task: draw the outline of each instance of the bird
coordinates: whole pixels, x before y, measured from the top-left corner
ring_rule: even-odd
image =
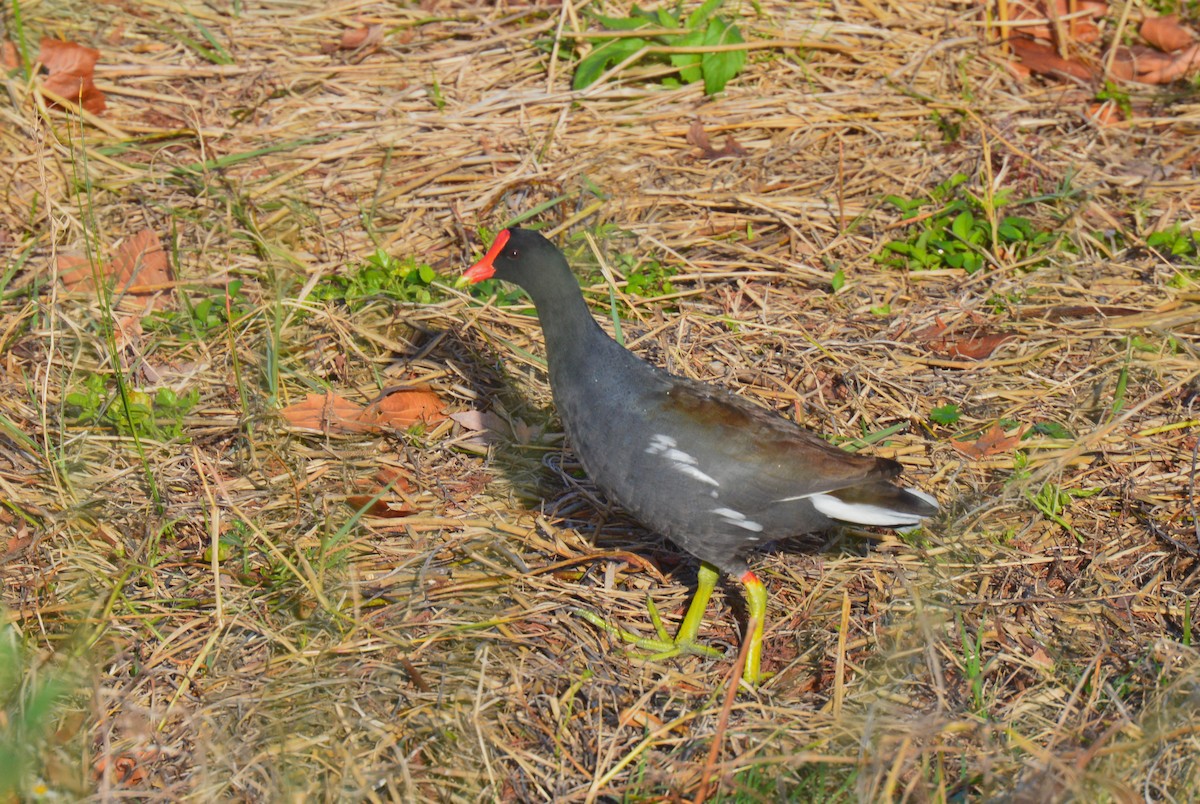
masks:
[[[748,565],[749,554],[771,541],[829,529],[839,523],[911,529],[939,510],[934,496],[895,484],[903,467],[891,459],[852,454],[831,444],[818,435],[723,388],[670,373],[634,354],[607,334],[592,315],[563,252],[536,230],[513,227],[499,231],[485,255],[462,273],[460,286],[494,278],[520,286],[533,301],[543,333],[551,392],[569,443],[592,483],[648,530],[661,534],[700,561],[696,591],[673,641],[645,639],[603,624],[612,633],[662,654],[717,653],[700,644],[699,631],[709,600],[722,572],[741,581],[748,612],[743,679],[753,687],[762,683],[762,647],[768,597],[765,586]]]

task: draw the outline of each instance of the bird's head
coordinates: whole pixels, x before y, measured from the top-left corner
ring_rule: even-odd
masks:
[[[538,280],[540,273],[544,282],[546,273],[566,265],[560,251],[548,240],[536,231],[512,227],[499,232],[485,256],[465,271],[461,278],[470,285],[494,277],[529,289],[530,285]]]

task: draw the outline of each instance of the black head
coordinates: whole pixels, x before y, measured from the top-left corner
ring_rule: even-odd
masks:
[[[559,250],[548,240],[536,231],[513,227],[502,231],[497,235],[486,255],[463,273],[463,277],[471,284],[493,277],[519,285],[530,291],[535,285],[553,281],[556,275],[570,275],[565,259]]]

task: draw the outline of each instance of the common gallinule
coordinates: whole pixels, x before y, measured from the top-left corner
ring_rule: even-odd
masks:
[[[696,592],[673,643],[638,639],[639,644],[670,652],[703,650],[696,644],[701,621],[721,570],[742,580],[751,623],[744,678],[754,685],[760,680],[761,646],[767,599],[766,589],[745,562],[747,553],[772,540],[827,529],[837,521],[874,526],[911,527],[938,510],[933,497],[892,484],[902,467],[890,459],[854,455],[833,446],[807,430],[722,389],[670,374],[638,357],[610,338],[593,319],[564,255],[537,231],[512,228],[500,232],[484,257],[462,275],[469,284],[493,277],[520,285],[532,298],[544,333],[551,388],[568,438],[586,472],[601,490],[649,529],[661,533],[701,561]],[[637,637],[609,628],[631,642]]]

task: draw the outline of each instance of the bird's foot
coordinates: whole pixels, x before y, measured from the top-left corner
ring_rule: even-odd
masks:
[[[724,655],[722,651],[699,643],[692,636],[682,633],[675,639],[670,638],[652,601],[648,599],[647,606],[658,637],[643,637],[611,623],[591,611],[577,610],[577,614],[599,629],[639,650],[649,651],[650,655],[644,658],[656,661],[683,655],[699,655],[713,657],[720,657]]]

